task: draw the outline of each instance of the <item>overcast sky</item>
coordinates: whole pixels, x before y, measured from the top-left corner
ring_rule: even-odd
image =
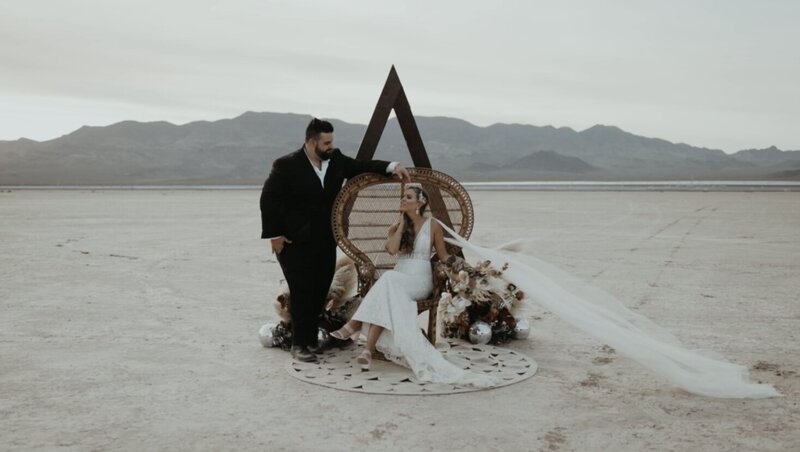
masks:
[[[234,117],[247,110],[311,114],[367,124],[391,64],[395,64],[415,115],[458,117],[482,126],[500,122],[563,126],[581,130],[596,124],[616,125],[632,133],[733,152],[741,149],[776,145],[783,149],[800,149],[800,1],[483,1],[396,0],[392,1],[216,1],[4,0],[0,5],[0,141],[24,137],[42,140],[58,137],[84,125],[106,125],[123,120],[186,122]]]

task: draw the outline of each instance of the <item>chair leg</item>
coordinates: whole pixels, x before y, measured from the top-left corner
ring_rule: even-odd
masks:
[[[438,304],[436,304],[429,309],[428,327],[427,332],[427,337],[430,343],[435,346],[436,344],[436,328],[438,309]]]

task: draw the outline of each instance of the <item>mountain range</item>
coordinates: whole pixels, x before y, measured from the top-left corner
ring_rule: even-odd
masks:
[[[125,121],[102,127],[85,126],[59,138],[40,142],[27,139],[0,142],[0,185],[70,185],[227,184],[246,185],[263,183],[275,158],[302,146],[304,130],[310,115],[247,112],[235,118],[212,121],[198,121],[180,125],[163,122]],[[463,181],[552,180],[702,180],[771,179],[800,180],[800,151],[785,151],[773,147],[743,150],[730,155],[722,151],[635,135],[613,126],[596,125],[580,132],[567,127],[502,124],[480,127],[456,118],[417,116],[416,120],[433,167],[451,174]],[[397,121],[392,117],[383,133],[375,158],[400,161],[410,167],[412,163]],[[335,146],[354,157],[366,129],[365,125],[332,120],[335,130]]]

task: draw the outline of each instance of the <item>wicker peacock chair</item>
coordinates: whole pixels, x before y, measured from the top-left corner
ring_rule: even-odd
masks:
[[[338,245],[355,263],[358,269],[358,293],[364,296],[376,280],[385,271],[394,268],[397,258],[386,252],[384,246],[389,228],[397,219],[400,196],[400,182],[390,177],[371,173],[357,176],[346,183],[335,200],[332,213],[332,228]],[[469,238],[473,228],[474,214],[471,199],[463,186],[447,174],[427,168],[408,168],[411,178],[411,185],[419,184],[428,193],[430,214],[449,226],[464,238]],[[446,279],[441,271],[437,271],[435,252],[432,260],[434,280],[434,289],[429,298],[417,301],[419,313],[429,310],[427,337],[431,343],[435,343],[436,333],[436,320],[439,297],[446,284]],[[447,244],[448,254],[462,255],[458,248]]]

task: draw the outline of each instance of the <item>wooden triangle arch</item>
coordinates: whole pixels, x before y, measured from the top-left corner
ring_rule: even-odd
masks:
[[[410,153],[415,167],[432,168],[429,158],[410,107],[408,100],[393,64],[381,93],[359,149],[356,159],[361,160],[371,160],[374,155],[390,114],[393,109]],[[438,187],[423,184],[423,188],[428,194],[431,211],[434,216],[452,228],[452,223],[440,191]]]
[[[392,109],[395,110],[397,120],[411,154],[414,166],[419,167],[432,168],[420,134],[403,88],[394,66],[392,66],[364,136],[356,158],[360,160],[372,160]]]

